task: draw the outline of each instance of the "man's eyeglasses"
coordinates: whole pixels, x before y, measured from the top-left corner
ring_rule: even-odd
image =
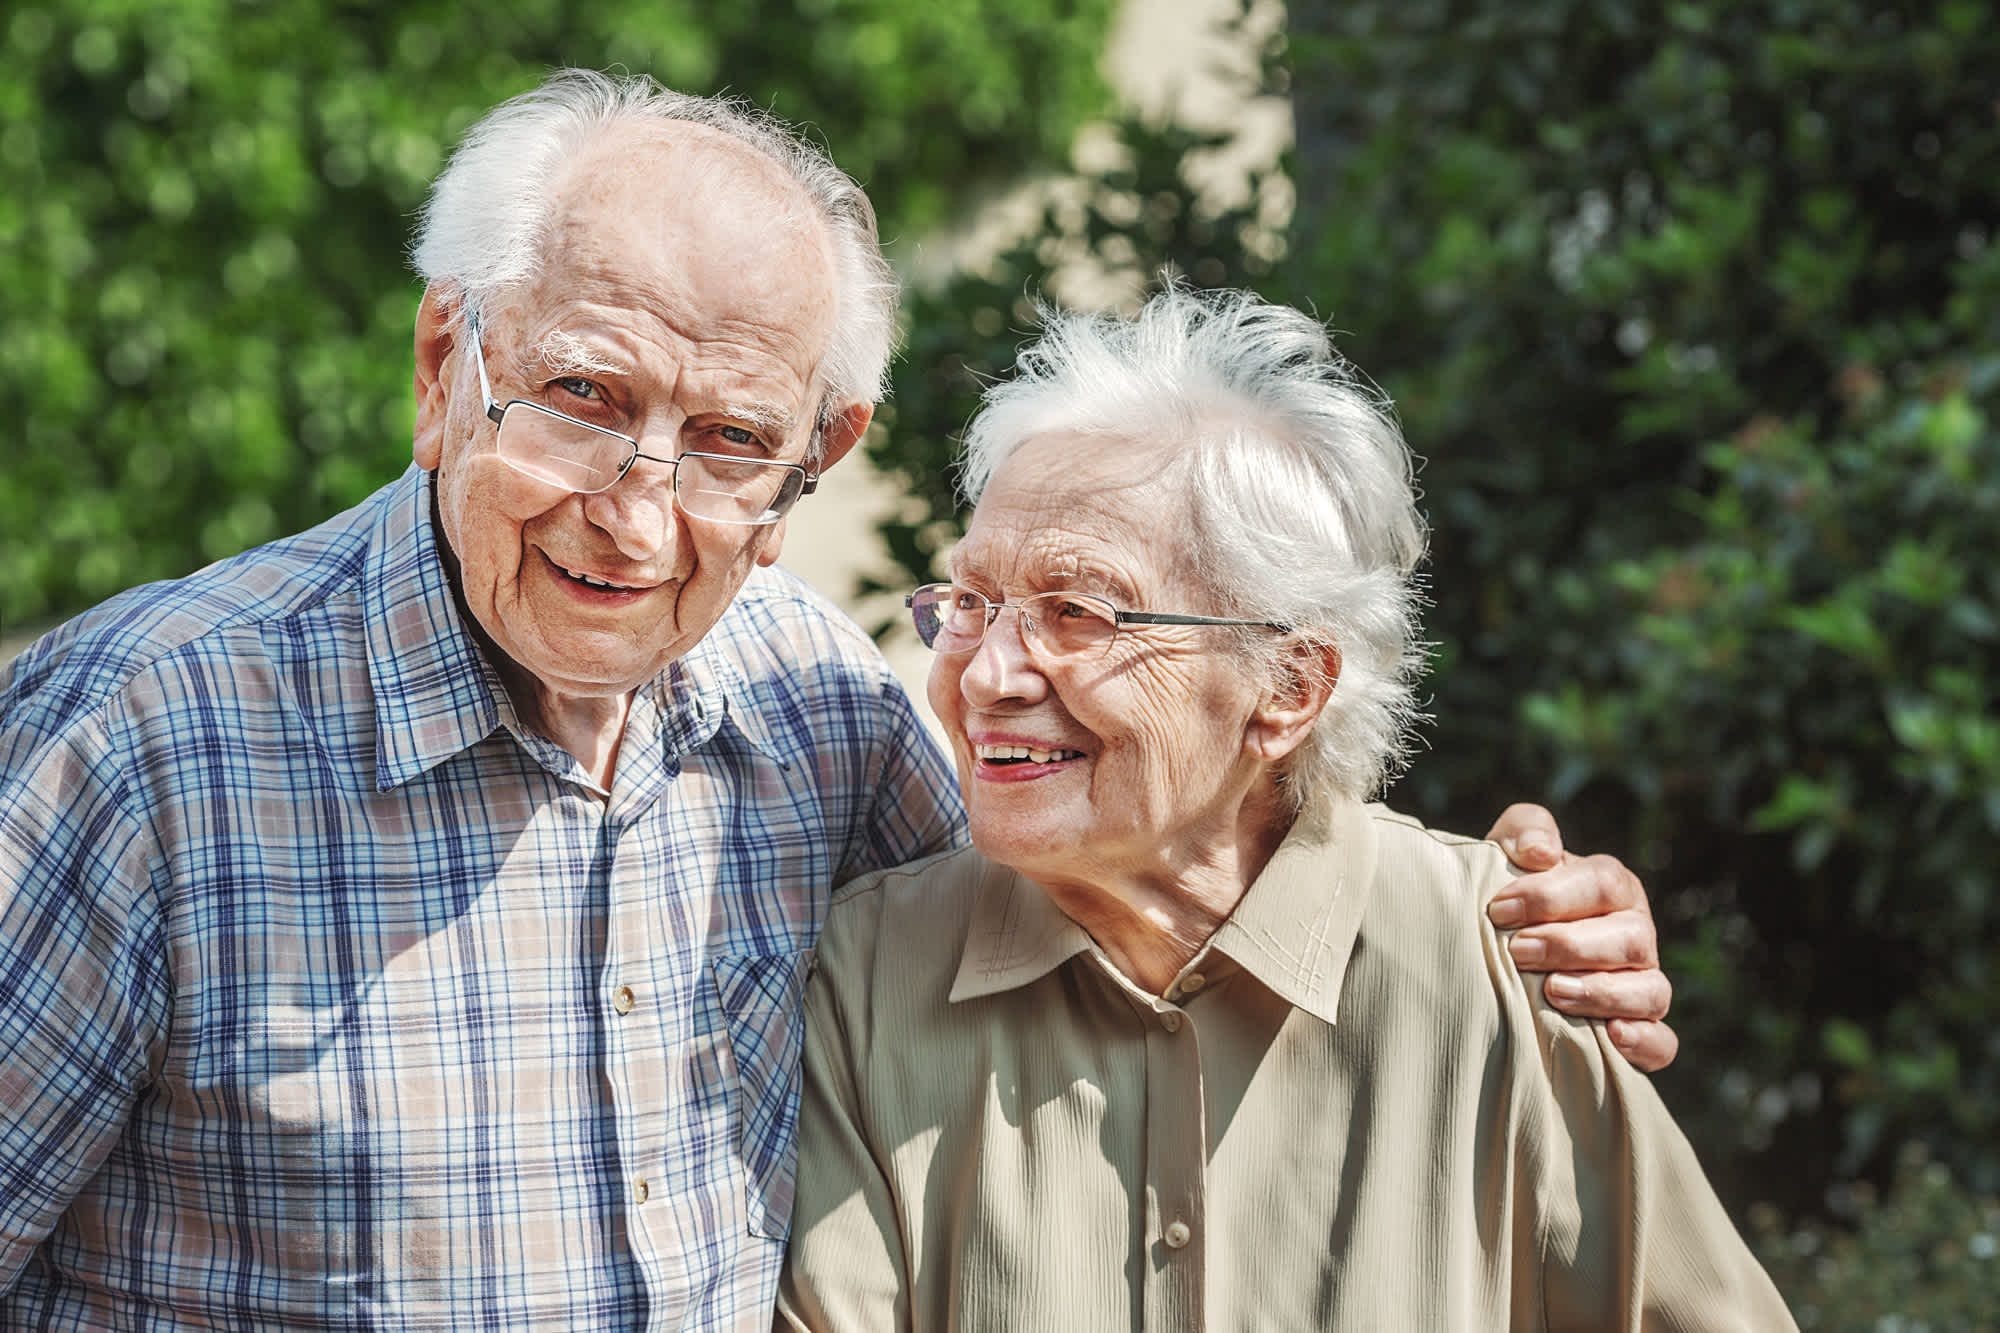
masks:
[[[1092,659],[1105,653],[1123,625],[1184,625],[1263,628],[1289,633],[1290,626],[1275,622],[1168,613],[1123,611],[1095,595],[1057,591],[1033,595],[1015,602],[995,601],[959,585],[943,583],[922,586],[904,599],[922,644],[942,654],[964,654],[976,649],[1001,611],[1011,607],[1019,612],[1024,640],[1036,651],[1053,658]]]
[[[816,489],[817,477],[801,465],[690,451],[673,458],[644,454],[634,439],[518,398],[502,405],[494,400],[481,346],[479,319],[474,313],[468,317],[468,330],[486,413],[498,428],[498,456],[511,468],[538,481],[575,493],[595,494],[616,485],[641,457],[671,469],[673,495],[683,512],[692,518],[737,525],[769,525],[781,519],[799,500]]]

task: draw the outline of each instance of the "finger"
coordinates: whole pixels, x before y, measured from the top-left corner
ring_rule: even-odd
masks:
[[[1627,1020],[1616,1020],[1607,1024],[1607,1030],[1615,1046],[1635,1068],[1647,1073],[1655,1073],[1672,1062],[1677,1055],[1679,1042],[1675,1031],[1663,1022],[1638,1022]]]
[[[1543,980],[1544,994],[1553,1006],[1572,1016],[1606,1020],[1657,1021],[1665,1018],[1671,1003],[1672,987],[1664,973],[1655,969],[1622,972],[1554,973]]]
[[[1615,911],[1647,909],[1646,892],[1636,876],[1615,857],[1597,855],[1583,858],[1568,856],[1556,868],[1518,877],[1503,888],[1488,907],[1489,919],[1502,928],[1531,923],[1574,921]]]
[[[1545,870],[1557,865],[1563,856],[1560,831],[1552,814],[1543,806],[1527,803],[1516,803],[1505,810],[1486,835],[1487,840],[1497,843],[1517,870],[1528,872]]]
[[[1509,950],[1517,966],[1528,971],[1591,973],[1658,968],[1657,930],[1650,914],[1635,910],[1624,910],[1576,921],[1540,925],[1521,930],[1509,941]]]

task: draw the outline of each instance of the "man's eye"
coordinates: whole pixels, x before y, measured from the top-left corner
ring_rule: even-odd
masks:
[[[744,427],[735,425],[725,425],[717,428],[716,434],[729,443],[745,447],[756,447],[761,443],[754,432]]]
[[[563,377],[553,381],[554,386],[569,396],[586,401],[595,402],[601,401],[603,396],[601,388],[593,382],[579,377]]]

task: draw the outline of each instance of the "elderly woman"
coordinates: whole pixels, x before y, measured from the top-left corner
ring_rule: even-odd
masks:
[[[1418,661],[1412,576],[1424,543],[1403,439],[1307,317],[1242,296],[1167,291],[1130,322],[1060,315],[970,429],[964,481],[978,508],[944,583],[911,596],[918,633],[938,654],[928,693],[954,748],[976,847],[855,881],[837,894],[811,985],[798,1193],[781,1322],[839,1329],[1760,1329],[1792,1325],[1660,1102],[1596,1024],[1560,1015],[1521,977],[1483,907],[1510,877],[1498,850],[1363,803],[1393,771],[1406,740]]]

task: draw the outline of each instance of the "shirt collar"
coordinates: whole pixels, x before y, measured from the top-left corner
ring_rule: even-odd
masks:
[[[1365,806],[1340,798],[1302,814],[1241,901],[1182,974],[1199,971],[1211,954],[1222,954],[1287,1002],[1331,1024],[1335,1022],[1340,992],[1358,933],[1376,862],[1375,832]],[[989,864],[978,888],[950,1000],[954,1002],[1019,989],[1095,946],[1086,931],[1059,910],[1039,887],[1007,867]]]
[[[948,1000],[954,1002],[1000,993],[1030,984],[1077,954],[1096,949],[1088,933],[1057,908],[1040,887],[1006,866],[984,861],[984,872],[978,885],[961,960]]]
[[[785,768],[791,767],[789,755],[773,736],[759,706],[758,694],[729,645],[737,634],[745,632],[734,624],[740,610],[734,602],[719,623],[654,683],[654,704],[660,709],[666,752],[676,757],[710,741],[725,721],[765,757]]]
[[[521,734],[510,699],[463,621],[437,546],[431,515],[432,474],[413,466],[392,488],[371,537],[364,575],[364,599],[370,675],[376,703],[377,789],[385,792],[406,783],[506,726]],[[704,640],[637,694],[628,724],[628,739],[659,735],[665,756],[674,760],[713,739],[725,718],[761,753],[786,767],[785,755],[758,714],[755,692],[726,647],[734,606]],[[546,743],[522,734],[531,751]]]
[[[1351,959],[1375,870],[1377,852],[1375,830],[1364,805],[1339,797],[1302,814],[1239,904],[1201,952],[1226,955],[1289,1003],[1333,1025],[1345,972]],[[1199,971],[1203,959],[1199,955],[1187,969]]]
[[[463,623],[436,545],[431,518],[431,474],[413,465],[390,490],[370,539],[363,577],[363,605],[376,717],[377,791],[388,791],[411,780],[491,734],[502,722],[503,692]]]

